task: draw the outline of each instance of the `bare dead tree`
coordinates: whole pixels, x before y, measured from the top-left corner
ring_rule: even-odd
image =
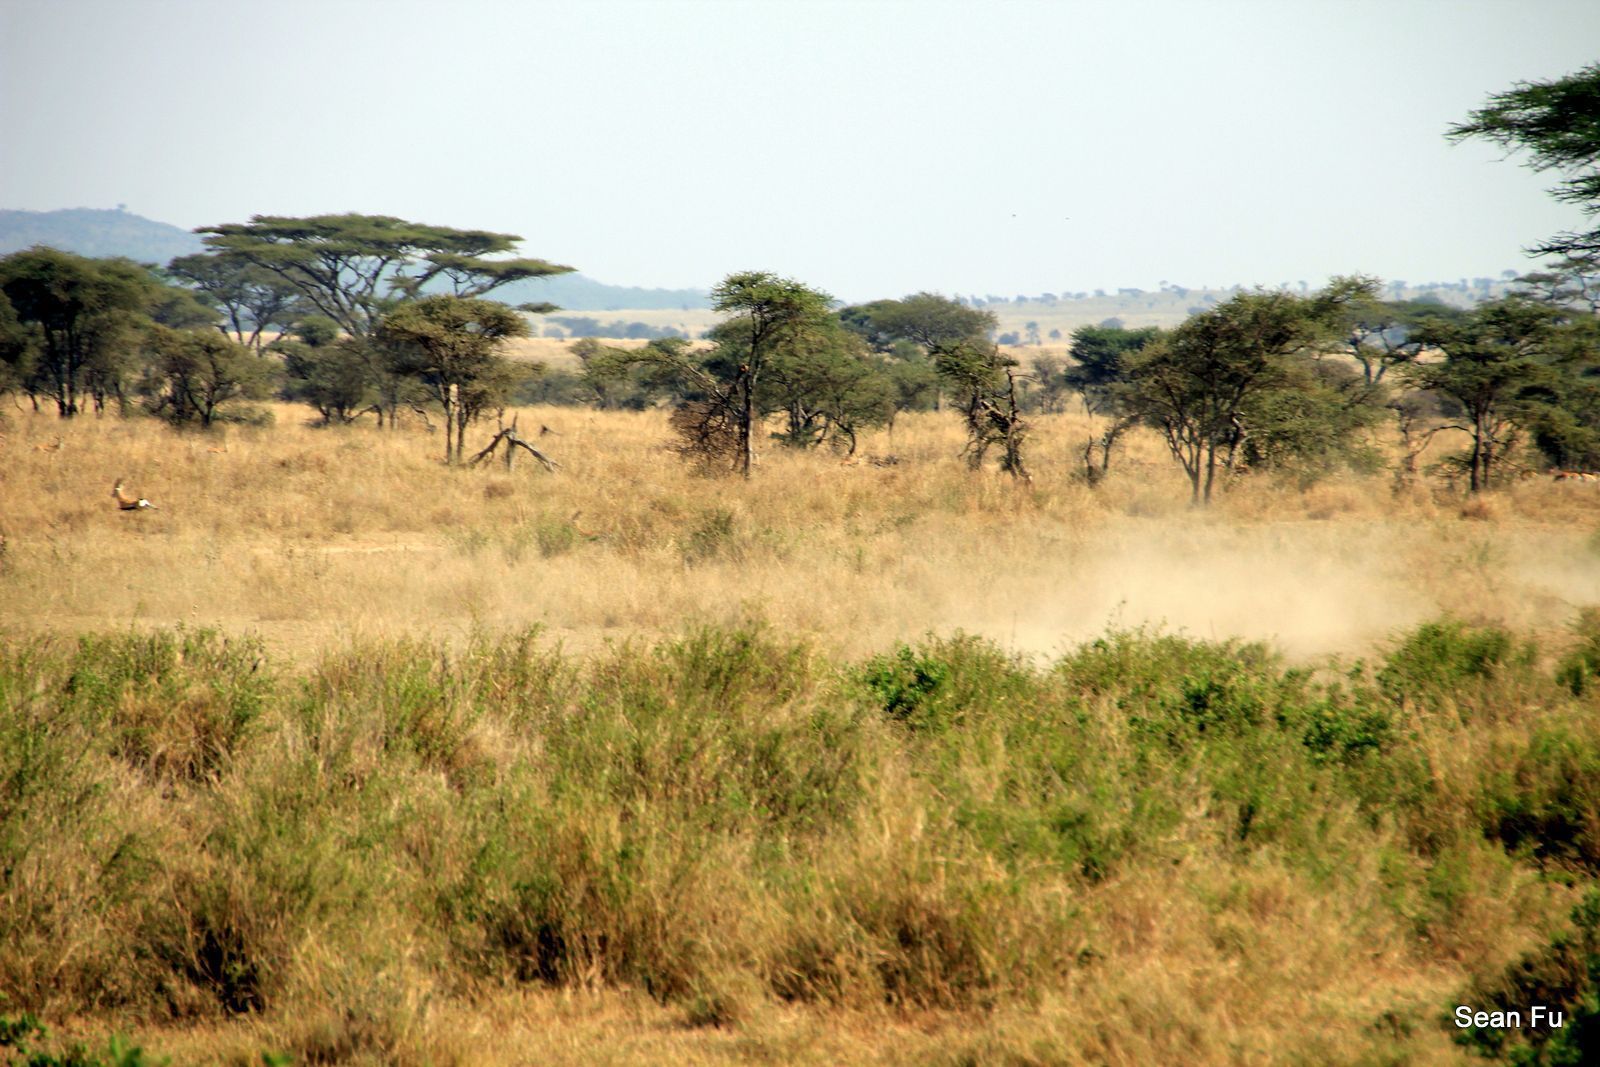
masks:
[[[741,458],[743,441],[738,408],[719,395],[706,399],[687,401],[679,405],[670,416],[669,423],[678,440],[671,449],[681,456],[694,462],[707,472],[737,465]]]
[[[1003,413],[991,412],[991,418],[1000,433],[1003,447],[1001,469],[1031,486],[1032,479],[1024,464],[1023,446],[1030,428],[1029,424],[1021,418],[1017,390],[1017,380],[1030,376],[1016,374],[1012,367],[1005,368],[1007,383]]]
[[[474,466],[494,453],[497,448],[504,447],[503,459],[507,471],[513,470],[516,451],[517,447],[524,449],[548,470],[553,472],[559,469],[560,465],[539,451],[520,436],[517,429],[517,418],[514,417],[510,426],[502,425],[486,447],[471,458],[468,466]]]
[[[1019,480],[1031,484],[1031,476],[1026,469],[1022,452],[1030,426],[1021,416],[1017,386],[1018,380],[1028,380],[1032,376],[1016,374],[1014,362],[1001,355],[997,347],[987,343],[963,342],[936,353],[936,366],[941,376],[956,393],[967,432],[967,442],[963,452],[971,469],[980,470],[990,448],[998,445],[1002,451],[1000,468]]]
[[[1136,425],[1137,420],[1129,416],[1113,417],[1102,434],[1089,436],[1086,440],[1082,453],[1085,469],[1085,480],[1091,488],[1100,485],[1108,475],[1110,461],[1117,444],[1126,431]]]

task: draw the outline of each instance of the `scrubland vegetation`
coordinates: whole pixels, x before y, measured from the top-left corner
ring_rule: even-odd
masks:
[[[1085,416],[1040,416],[1032,487],[963,466],[959,417],[932,412],[864,437],[854,466],[819,451],[764,450],[755,479],[703,478],[669,452],[665,412],[522,411],[562,470],[450,469],[421,426],[314,428],[285,406],[274,425],[185,434],[155,421],[8,415],[5,433],[0,848],[0,1017],[45,1025],[30,1050],[103,1052],[112,1033],[175,1061],[259,1062],[264,1051],[300,1062],[1162,1062],[1459,1061],[1447,1011],[1514,995],[1524,959],[1580,1012],[1586,893],[1596,863],[1598,628],[1576,608],[1600,594],[1595,486],[1529,480],[1475,503],[1438,482],[1395,497],[1384,474],[1313,485],[1243,477],[1200,512],[1155,435],[1133,430],[1121,465],[1093,491],[1073,477]],[[131,471],[159,511],[117,512],[108,484]]]
[[[183,1063],[1311,1063],[1592,1062],[1600,1041],[1600,474],[1595,235],[1559,234],[1544,250],[1565,257],[1505,298],[1466,311],[1383,302],[1376,278],[1336,278],[1318,292],[1243,291],[1168,330],[1080,329],[1068,354],[1023,366],[985,309],[927,293],[840,309],[828,294],[764,271],[731,274],[711,292],[720,320],[703,343],[574,344],[560,389],[502,353],[528,323],[487,292],[571,268],[511,255],[517,237],[346,214],[209,227],[206,252],[158,270],[33,248],[0,263],[0,602],[0,1056],[27,1065]],[[1572,166],[1570,137],[1542,147],[1566,84],[1518,87],[1453,132],[1556,152],[1538,166]],[[491,413],[502,442],[537,440],[545,464],[470,467]],[[1460,1029],[1457,1009],[1562,1012],[1563,1028]]]
[[[8,642],[3,666],[6,893],[0,900],[0,984],[9,1005],[79,1036],[115,1025],[180,1058],[251,1062],[262,1049],[307,1062],[595,1062],[690,1054],[706,1060],[1012,1062],[1448,1061],[1456,1056],[1442,1016],[1449,1005],[1514,997],[1526,961],[1557,972],[1537,992],[1583,1019],[1592,989],[1561,946],[1594,931],[1570,921],[1600,850],[1594,823],[1600,748],[1593,703],[1595,629],[1563,660],[1502,630],[1442,622],[1412,630],[1382,661],[1334,675],[1288,669],[1262,646],[1117,632],[1047,663],[1028,663],[976,637],[929,638],[864,660],[839,661],[762,628],[708,629],[574,659],[528,634],[479,635],[463,648],[397,639],[334,648],[305,666],[275,664],[252,639],[187,629]],[[569,1044],[591,1010],[614,1020],[604,1044]]]

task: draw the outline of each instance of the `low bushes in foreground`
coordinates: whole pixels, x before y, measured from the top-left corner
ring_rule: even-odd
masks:
[[[345,648],[299,671],[272,664],[252,640],[192,630],[8,640],[0,654],[0,1014],[171,1025],[241,1016],[268,1020],[296,1057],[431,1060],[432,1007],[523,984],[643,989],[696,1025],[736,1025],[778,1002],[880,1011],[1010,1012],[1067,998],[1102,1029],[1054,1030],[1047,1044],[1066,1058],[1182,1052],[1218,1060],[1267,1039],[1276,1058],[1355,1058],[1375,1048],[1449,1048],[1439,998],[1488,982],[1553,935],[1600,864],[1600,732],[1584,637],[1562,658],[1501,631],[1445,620],[1401,637],[1383,663],[1335,669],[1288,668],[1265,646],[1115,632],[1042,666],[970,636],[935,637],[848,665],[762,629],[702,630],[660,645],[621,644],[584,659],[545,646],[534,633],[476,637],[461,648],[407,641]],[[1219,1011],[1222,992],[1259,1003],[1261,1033]],[[1188,976],[1159,988],[1140,978],[1151,970]],[[1277,1024],[1291,1011],[1311,1018],[1298,1030]],[[1230,1037],[1195,1045],[1207,1025]]]

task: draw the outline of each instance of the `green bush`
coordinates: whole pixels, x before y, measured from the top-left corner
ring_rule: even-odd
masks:
[[[1477,683],[1494,678],[1508,668],[1527,665],[1531,657],[1527,650],[1518,650],[1511,635],[1498,627],[1472,627],[1455,620],[1424,623],[1401,641],[1377,675],[1378,686],[1392,700],[1434,705],[1442,696],[1470,691]]]
[[[1349,764],[1383,752],[1392,746],[1396,739],[1396,717],[1393,708],[1381,702],[1380,696],[1367,690],[1348,691],[1338,686],[1330,686],[1303,708],[1303,724],[1302,742],[1317,763],[1337,762]]]
[[[1035,674],[1018,659],[987,640],[959,633],[949,638],[928,637],[918,649],[901,644],[893,653],[872,657],[855,675],[886,716],[918,730],[936,732],[997,717],[1009,717],[1032,705],[1039,687]]]
[[[1475,983],[1450,1006],[1444,1025],[1455,1032],[1455,1041],[1479,1056],[1519,1065],[1563,1067],[1593,1063],[1600,1059],[1600,890],[1591,890],[1572,914],[1570,928],[1554,937],[1545,947],[1526,955],[1492,979]],[[1562,1013],[1562,1027],[1476,1028],[1457,1029],[1454,1009],[1458,1004],[1489,1012],[1520,1011],[1525,1024],[1529,1022],[1529,1008],[1536,1004]]]
[[[93,1052],[81,1043],[72,1043],[60,1052],[45,1051],[36,1046],[41,1042],[48,1042],[48,1029],[30,1014],[25,1013],[14,1019],[0,1015],[0,1049],[13,1049],[27,1067],[161,1067],[171,1061],[165,1058],[153,1058],[122,1034],[114,1034],[107,1039],[103,1051]],[[8,1057],[6,1063],[20,1062]]]
[[[1206,735],[1236,734],[1269,724],[1275,705],[1301,683],[1298,677],[1279,674],[1275,655],[1262,644],[1194,641],[1174,636],[1135,631],[1115,633],[1087,644],[1058,662],[1055,669],[1070,688],[1112,700],[1138,734],[1180,751]]]
[[[1594,690],[1596,679],[1600,677],[1600,608],[1587,608],[1582,610],[1573,627],[1578,639],[1577,645],[1559,661],[1556,675],[1557,681],[1567,687],[1574,696],[1584,696]]]
[[[171,630],[82,637],[68,663],[62,701],[66,709],[104,724],[114,754],[158,777],[201,778],[217,774],[239,749],[272,693],[275,683],[263,669],[266,655],[258,639],[223,638],[214,630]]]
[[[1484,832],[1514,852],[1523,854],[1540,863],[1566,863],[1600,873],[1600,736],[1593,725],[1582,723],[1541,726],[1527,740],[1501,745],[1481,787],[1479,806]]]

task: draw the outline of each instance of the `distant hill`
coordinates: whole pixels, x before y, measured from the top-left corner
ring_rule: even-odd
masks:
[[[0,210],[0,256],[38,245],[44,245],[85,256],[98,257],[122,256],[140,262],[164,265],[173,258],[201,251],[203,246],[199,236],[175,226],[147,219],[121,210],[78,208],[45,212]]]
[[[549,302],[565,310],[584,311],[599,311],[655,309],[668,310],[710,308],[709,292],[699,289],[653,289],[605,284],[576,273],[510,284],[494,291],[494,298],[511,304]]]
[[[122,210],[78,208],[44,212],[0,209],[0,256],[40,244],[81,255],[97,257],[122,256],[143,263],[165,264],[173,258],[204,250],[200,236],[173,225],[148,219]],[[609,285],[577,273],[508,285],[494,292],[494,297],[507,303],[548,302],[572,311],[607,311],[623,309],[696,309],[709,307],[709,293],[699,289],[654,289]]]

